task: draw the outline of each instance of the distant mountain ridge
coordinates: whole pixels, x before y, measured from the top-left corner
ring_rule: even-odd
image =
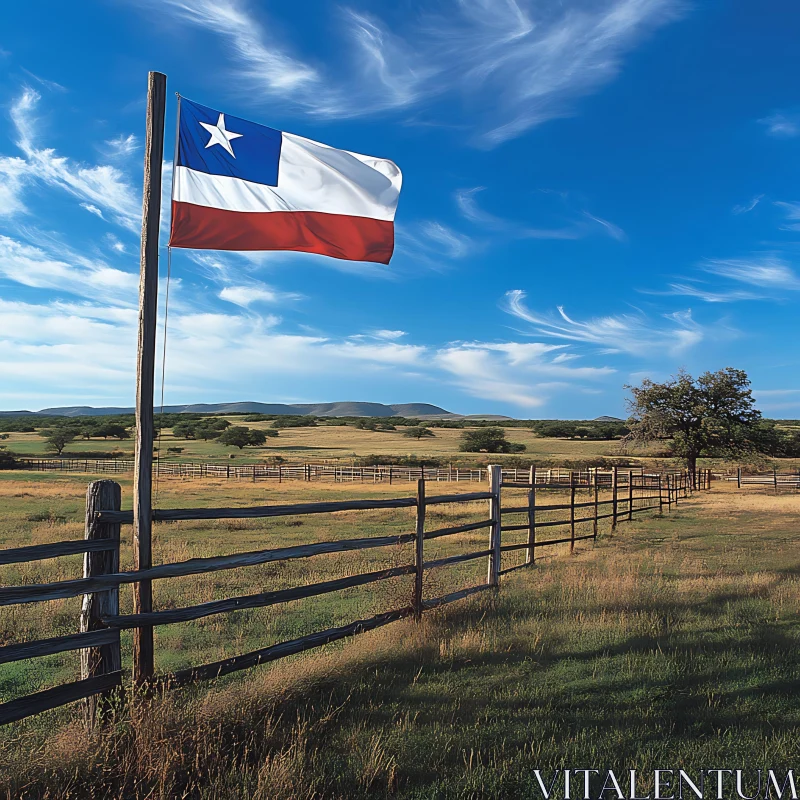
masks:
[[[354,401],[328,403],[292,404],[249,402],[171,405],[163,407],[166,413],[258,413],[276,415],[308,415],[333,417],[348,416],[391,417],[391,416],[459,419],[464,417],[431,404],[423,403],[407,403],[388,405],[377,403]],[[90,416],[134,414],[134,407],[111,407],[70,406],[46,408],[37,412],[25,411],[0,411],[0,416],[38,415],[43,416]],[[484,418],[472,414],[470,418]],[[487,418],[499,418],[488,415]]]

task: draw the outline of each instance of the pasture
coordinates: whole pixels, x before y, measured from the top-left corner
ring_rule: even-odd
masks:
[[[350,426],[320,426],[316,427],[280,429],[278,438],[268,439],[266,446],[240,449],[225,446],[214,440],[204,441],[174,437],[170,428],[163,431],[160,444],[160,457],[166,460],[228,461],[233,455],[237,463],[259,462],[269,457],[280,456],[289,461],[313,461],[323,459],[348,459],[365,455],[420,456],[474,460],[481,455],[459,453],[460,429],[435,428],[433,438],[416,439],[403,437],[401,427],[396,431],[378,431],[360,430]],[[505,428],[508,441],[526,444],[526,457],[551,459],[557,462],[613,455],[619,444],[613,441],[589,441],[538,437],[533,431],[523,428]],[[127,459],[133,457],[133,441],[94,438],[76,440],[66,448],[70,453],[81,454],[101,451],[118,452]],[[46,442],[38,433],[10,433],[2,443],[21,456],[41,457],[47,455]],[[242,423],[232,416],[232,423],[263,429],[271,427],[271,422]],[[168,448],[181,447],[181,453],[168,452]]]
[[[498,594],[476,597],[431,614],[418,625],[409,620],[309,654],[152,700],[90,740],[69,710],[56,711],[1,729],[0,782],[10,797],[69,796],[299,798],[396,796],[422,798],[533,796],[533,769],[585,764],[646,770],[662,766],[789,767],[800,753],[794,732],[800,719],[797,686],[800,595],[800,495],[770,496],[757,490],[745,494],[716,482],[712,492],[697,494],[664,517],[647,515],[578,548],[571,558],[562,547],[533,568],[506,576]],[[410,591],[403,578],[371,594],[362,589],[273,609],[248,611],[157,629],[157,667],[165,670],[212,659],[392,606]],[[261,547],[266,539],[289,543],[374,533],[378,512],[340,513],[317,518],[157,524],[154,554],[158,561]],[[84,478],[0,472],[1,547],[51,541],[82,532]],[[311,559],[156,583],[156,607],[170,607],[268,586],[277,587],[391,565],[408,554],[370,551]],[[221,481],[161,479],[158,506],[229,505],[353,497],[353,485],[238,484]],[[0,609],[0,641],[75,631],[78,600]],[[5,697],[77,674],[77,653],[0,667],[0,691]],[[53,580],[80,574],[79,557],[24,566],[25,574],[2,573],[2,582]],[[485,575],[484,560],[435,576],[440,591]],[[407,531],[413,523],[410,508],[380,513],[381,530]],[[400,488],[362,485],[358,496],[401,496]],[[484,541],[480,532],[440,546],[443,553]],[[123,480],[123,508],[130,504],[130,482]]]

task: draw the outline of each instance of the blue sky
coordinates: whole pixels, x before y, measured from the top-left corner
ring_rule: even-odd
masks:
[[[238,0],[86,0],[74,5],[47,0],[4,8],[0,42],[0,398],[2,409],[133,403],[143,131],[147,70],[168,74],[165,194],[169,194],[176,92],[219,110],[354,151],[393,159],[403,169],[404,181],[396,223],[397,250],[389,268],[292,253],[246,254],[173,252],[166,368],[166,402],[369,400],[379,402],[431,402],[460,413],[502,413],[520,417],[577,418],[624,414],[624,384],[727,366],[748,370],[760,406],[768,416],[800,417],[800,81],[800,6],[795,2],[629,0],[541,2],[504,0],[273,3]],[[162,250],[160,308],[163,322],[166,251]]]

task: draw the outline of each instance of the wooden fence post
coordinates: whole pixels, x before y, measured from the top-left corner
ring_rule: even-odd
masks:
[[[596,540],[598,533],[599,498],[599,491],[597,470],[595,467],[594,480],[594,508],[593,531],[593,538]]]
[[[570,470],[569,476],[570,480],[570,553],[574,553],[575,539],[575,480],[574,471]]]
[[[490,548],[491,552],[489,556],[487,580],[487,584],[494,587],[499,586],[499,576],[501,556],[501,499],[502,467],[498,465],[492,465],[488,467],[489,487],[492,497],[489,501],[489,518],[492,522],[490,530]]]
[[[662,476],[659,472],[658,477],[659,503],[659,514],[663,514],[663,499],[662,480]]]
[[[531,465],[529,477],[530,488],[528,492],[528,547],[526,551],[526,564],[535,564],[535,544],[536,514],[535,510],[536,498],[536,490],[535,486],[536,480],[536,467]]]
[[[613,466],[612,471],[612,531],[616,531],[618,514],[618,470],[617,466]]]
[[[110,480],[100,480],[89,484],[86,497],[85,540],[116,540],[116,547],[112,550],[85,553],[83,576],[88,578],[119,572],[119,549],[120,523],[102,523],[94,519],[97,511],[119,511],[121,504],[121,489],[119,484]],[[119,615],[119,586],[112,589],[83,595],[80,623],[81,633],[105,629],[102,619],[103,615]],[[114,643],[81,650],[81,680],[121,671],[121,657],[120,640],[118,635]],[[91,730],[98,719],[105,722],[111,710],[109,700],[111,691],[85,698],[85,716],[87,727]]]
[[[742,471],[740,466],[738,469],[737,467],[737,488],[741,490],[741,483]]]
[[[777,468],[773,467],[773,473],[774,489],[776,496],[778,493],[778,477]]]
[[[421,619],[423,611],[423,587],[424,565],[424,535],[426,508],[425,493],[425,479],[419,479],[417,485],[417,506],[415,540],[415,577],[413,602],[414,614],[417,621]]]

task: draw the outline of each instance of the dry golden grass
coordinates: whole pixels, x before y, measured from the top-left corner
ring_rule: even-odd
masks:
[[[34,724],[17,726],[0,747],[0,783],[11,797],[240,798],[415,797],[532,797],[532,769],[589,764],[618,769],[674,765],[689,769],[710,764],[789,767],[800,754],[795,734],[800,717],[795,678],[800,665],[800,541],[800,496],[737,492],[722,486],[678,505],[671,515],[621,524],[616,535],[545,560],[536,568],[509,575],[498,595],[484,595],[429,615],[419,626],[408,620],[296,659],[252,670],[240,679],[177,692],[131,707],[116,726],[89,738],[72,722],[56,732]],[[242,544],[240,537],[266,537],[264,530],[177,528],[160,532],[162,552],[187,555]],[[194,487],[190,504],[218,505],[214,491],[235,493],[243,501],[246,487]],[[352,532],[358,517],[348,512],[326,526],[312,525],[314,537]],[[298,498],[308,487],[286,483],[271,496]],[[199,585],[182,589],[180,598],[210,590]],[[179,482],[164,496],[184,500]],[[274,535],[308,536],[301,526]],[[356,486],[375,496],[388,489]],[[436,509],[442,521],[459,512]],[[230,636],[233,629],[222,627],[215,635]],[[336,495],[354,488],[332,485]]]

